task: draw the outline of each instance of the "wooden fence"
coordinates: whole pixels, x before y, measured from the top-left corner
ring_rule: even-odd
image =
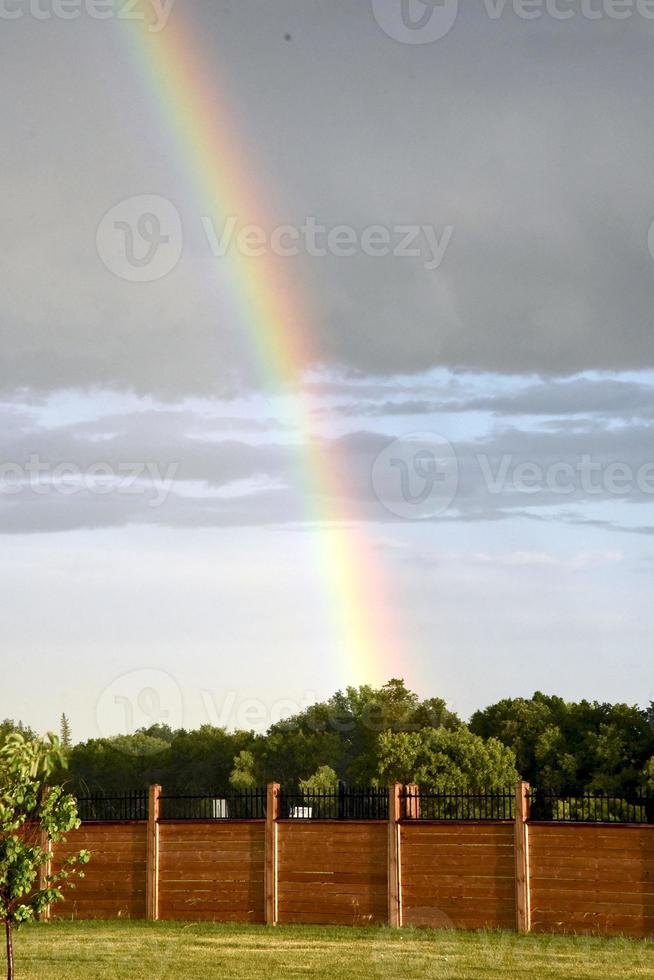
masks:
[[[529,820],[529,786],[520,782],[511,801],[511,817],[477,819],[474,809],[463,819],[430,819],[416,789],[390,788],[386,817],[370,819],[306,819],[303,810],[282,818],[279,785],[268,786],[264,819],[166,819],[161,816],[159,787],[151,788],[148,820],[90,821],[55,849],[53,867],[70,853],[88,847],[92,856],[83,879],[51,913],[60,917],[93,918],[123,917],[199,921],[266,923],[380,924],[470,928],[488,927],[532,931],[637,936],[654,936],[654,825],[605,823],[588,824]]]

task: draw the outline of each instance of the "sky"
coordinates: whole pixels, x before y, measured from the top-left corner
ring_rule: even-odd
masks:
[[[149,0],[1,0],[0,37],[3,202],[0,226],[0,627],[5,654],[0,713],[46,731],[66,712],[76,739],[107,736],[159,721],[191,728],[204,723],[259,729],[345,686],[402,677],[423,696],[441,696],[463,716],[497,699],[545,691],[576,698],[647,703],[654,695],[651,671],[654,467],[654,207],[651,72],[654,12],[645,1],[423,3],[419,0]],[[269,311],[280,298],[297,313],[297,350]],[[258,312],[244,301],[268,276],[273,284]],[[371,655],[361,656],[351,620],[360,614]],[[155,78],[145,69],[144,44],[157,60]],[[186,38],[183,71],[170,59]],[[275,351],[298,370],[275,370]],[[201,83],[172,105],[191,76]],[[212,152],[197,150],[213,131]],[[197,119],[195,147],[186,122]]]

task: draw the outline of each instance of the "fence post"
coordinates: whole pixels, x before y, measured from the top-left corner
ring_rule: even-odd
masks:
[[[531,926],[530,881],[529,855],[529,830],[528,826],[530,799],[530,784],[522,780],[516,785],[515,808],[515,859],[516,881],[516,921],[517,931],[523,933],[530,932]]]
[[[408,784],[406,788],[407,812],[405,816],[409,819],[420,819],[420,787],[416,784]]]
[[[266,823],[265,830],[265,912],[266,924],[274,926],[278,921],[278,823],[280,804],[279,796],[280,784],[272,783],[267,785]]]
[[[387,867],[388,893],[388,923],[391,928],[398,928],[402,926],[401,856],[400,843],[402,788],[401,784],[397,783],[389,788],[388,852]]]
[[[147,839],[146,892],[146,917],[148,921],[157,921],[159,917],[159,825],[161,785],[151,785],[149,791]]]
[[[40,833],[40,846],[45,854],[45,859],[39,868],[38,885],[39,889],[45,889],[48,885],[47,877],[51,874],[52,866],[52,841],[46,831],[42,830]],[[39,921],[49,921],[51,909],[48,904],[39,915]]]

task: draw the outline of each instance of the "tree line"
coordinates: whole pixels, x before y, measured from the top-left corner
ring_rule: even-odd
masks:
[[[327,789],[342,781],[351,785],[387,785],[393,782],[415,783],[432,790],[455,788],[474,791],[510,787],[519,777],[562,796],[597,790],[625,797],[644,787],[654,788],[654,707],[584,701],[572,702],[538,692],[530,698],[507,698],[474,713],[466,724],[439,698],[421,699],[395,678],[382,687],[349,687],[291,717],[272,725],[265,734],[206,726],[190,731],[157,725],[124,735],[73,744],[68,718],[61,726],[68,768],[56,776],[76,795],[108,794],[162,784],[168,793],[191,795],[226,793],[278,781],[290,790]],[[8,720],[0,725],[0,739],[18,729],[29,735],[30,731]]]

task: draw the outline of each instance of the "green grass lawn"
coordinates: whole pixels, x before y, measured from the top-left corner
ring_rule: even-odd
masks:
[[[376,980],[429,980],[433,978],[495,978],[499,980],[600,978],[606,980],[617,978],[654,977],[654,941],[610,940],[552,936],[518,936],[511,933],[337,928],[333,927],[257,927],[116,921],[97,923],[61,922],[24,927],[16,936],[17,980],[79,980],[161,980],[223,978],[264,980],[306,977],[342,980],[369,978]]]

